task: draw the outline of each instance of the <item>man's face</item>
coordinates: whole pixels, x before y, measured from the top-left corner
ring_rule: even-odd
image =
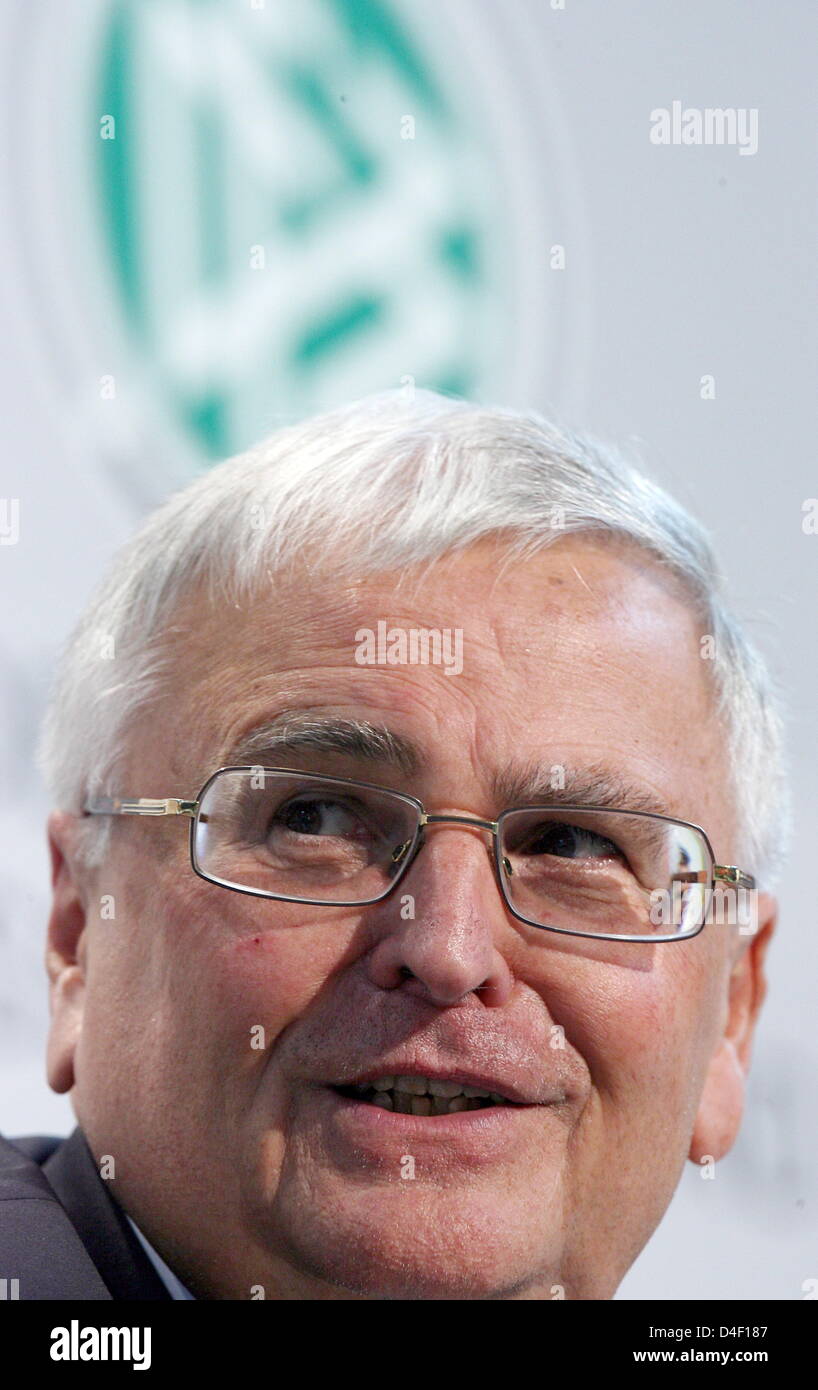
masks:
[[[453,824],[430,826],[424,847],[393,895],[368,907],[307,906],[254,898],[200,880],[189,867],[186,819],[116,820],[110,860],[75,889],[60,856],[71,858],[71,821],[52,820],[57,880],[50,950],[54,1019],[49,1054],[51,1085],[68,1090],[93,1152],[116,1158],[115,1194],[179,1276],[201,1297],[247,1298],[260,1285],[268,1298],[609,1298],[666,1209],[686,1158],[725,1153],[737,1128],[766,937],[737,941],[737,927],[710,925],[692,940],[655,945],[585,940],[525,927],[503,907],[486,833]],[[409,586],[388,575],[343,584],[304,577],[240,610],[213,611],[192,601],[180,607],[173,687],[133,737],[129,784],[107,790],[128,795],[191,797],[250,730],[285,711],[383,726],[417,749],[415,772],[341,751],[290,750],[274,764],[364,780],[418,796],[428,811],[494,819],[502,809],[491,789],[497,779],[541,782],[558,765],[568,785],[587,768],[602,768],[659,798],[668,813],[705,826],[719,862],[735,863],[734,828],[722,750],[696,624],[675,588],[643,554],[603,545],[576,536],[499,573],[504,551],[492,540],[435,564]],[[366,1074],[428,1074],[431,1070],[512,1078],[541,1104],[380,1124],[385,1112],[347,1104],[328,1083]],[[355,634],[384,620],[390,627],[463,629],[463,670],[452,675],[441,665],[360,665]],[[100,918],[100,897],[113,894],[115,917]]]

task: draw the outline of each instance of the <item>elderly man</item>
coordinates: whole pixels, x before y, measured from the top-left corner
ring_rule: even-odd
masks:
[[[66,1142],[35,1136],[2,1143],[5,1193],[41,1201],[5,1202],[4,1268],[20,1270],[20,1297],[255,1299],[609,1299],[668,1207],[685,1163],[717,1164],[739,1128],[775,910],[772,873],[786,816],[779,727],[763,665],[724,606],[704,532],[672,499],[610,451],[531,416],[417,393],[386,392],[277,433],[252,452],[218,466],[162,506],[118,557],[66,648],[44,728],[41,759],[57,808],[48,821],[54,888],[47,949],[52,1015],[47,1077],[56,1092],[69,1092],[79,1126]]]

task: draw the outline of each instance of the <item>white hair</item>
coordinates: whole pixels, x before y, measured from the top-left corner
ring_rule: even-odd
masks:
[[[55,805],[79,813],[88,795],[142,795],[144,788],[120,785],[130,723],[164,688],[177,654],[161,640],[183,595],[203,581],[211,600],[240,603],[306,550],[318,555],[321,573],[375,574],[432,561],[479,539],[503,533],[513,554],[529,554],[571,532],[596,531],[629,538],[677,576],[713,645],[709,668],[726,739],[738,829],[738,863],[772,888],[789,837],[790,815],[778,698],[764,662],[726,606],[713,551],[704,529],[684,508],[608,445],[553,424],[537,413],[482,406],[421,389],[384,391],[278,431],[254,448],[207,471],[153,512],[115,558],[61,653],[41,734],[37,758]],[[88,867],[100,865],[109,847],[111,817],[87,817],[81,847]],[[195,789],[169,788],[159,793],[191,795]]]

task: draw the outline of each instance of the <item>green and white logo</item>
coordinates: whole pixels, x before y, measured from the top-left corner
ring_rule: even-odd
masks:
[[[409,0],[85,0],[61,49],[52,40],[60,0],[43,0],[27,31],[27,58],[6,94],[18,128],[32,133],[13,148],[10,184],[21,259],[43,319],[42,346],[67,393],[60,412],[84,456],[146,503],[206,462],[249,446],[277,426],[371,391],[409,383],[509,404],[570,404],[587,335],[583,311],[587,260],[564,127],[545,72],[541,38],[524,31],[523,12]]]
[[[454,99],[395,13],[383,0],[298,0],[297,5],[169,0],[116,0],[101,49],[99,66],[100,136],[98,158],[100,208],[127,326],[150,359],[176,416],[211,456],[222,456],[250,443],[281,417],[297,416],[341,396],[395,384],[408,375],[421,384],[463,394],[475,389],[491,358],[505,276],[488,169]]]

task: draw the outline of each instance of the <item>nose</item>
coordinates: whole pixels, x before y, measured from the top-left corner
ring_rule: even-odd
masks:
[[[376,943],[367,960],[372,981],[385,990],[400,987],[441,1007],[457,1005],[474,992],[485,1006],[495,1007],[506,1003],[513,988],[513,977],[497,943],[508,924],[504,905],[497,885],[489,836],[491,823],[441,815],[427,818],[422,848],[392,896],[371,908]]]

